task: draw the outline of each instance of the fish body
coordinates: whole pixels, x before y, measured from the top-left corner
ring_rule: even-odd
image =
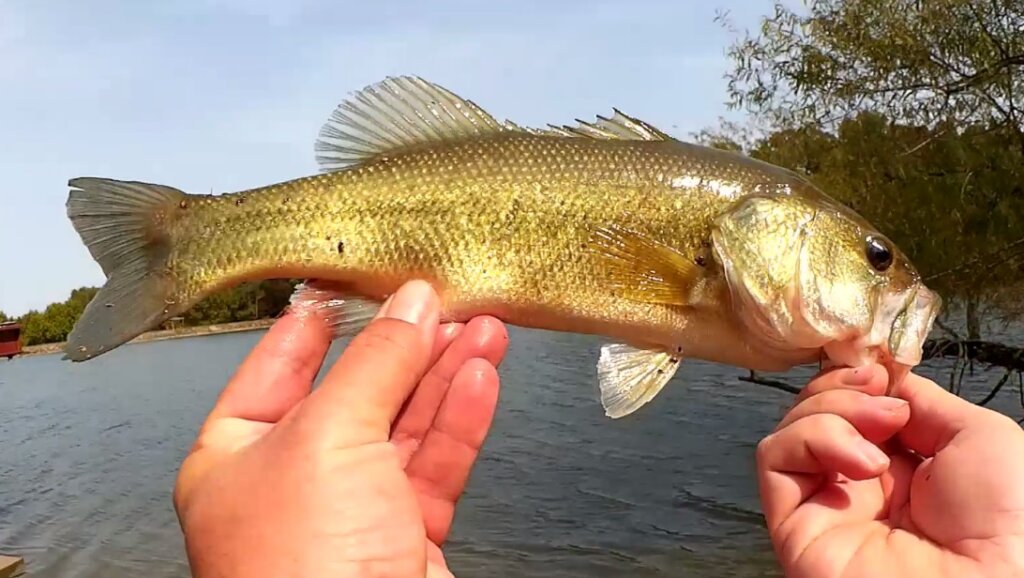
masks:
[[[444,320],[461,321],[486,313],[518,326],[600,335],[610,339],[598,362],[604,408],[615,418],[632,412],[658,394],[685,356],[763,371],[780,371],[829,356],[851,364],[895,356],[906,366],[920,361],[921,331],[929,330],[939,303],[901,253],[867,222],[790,171],[734,153],[681,142],[622,112],[574,127],[525,128],[498,121],[471,102],[423,79],[402,77],[368,87],[334,111],[317,144],[322,173],[259,188],[221,195],[192,195],[161,185],[93,178],[72,179],[68,215],[109,279],[68,338],[67,358],[83,361],[109,350],[183,312],[210,293],[245,281],[272,278],[312,278],[293,299],[331,306],[341,334],[359,329],[387,296],[413,277],[430,281],[441,296]],[[865,250],[872,242],[882,244],[892,262],[883,272],[873,268]],[[908,338],[889,344],[896,325]]]
[[[333,172],[233,194],[188,199],[186,209],[172,210],[170,271],[182,284],[174,300],[180,303],[241,280],[266,277],[313,278],[344,283],[355,293],[381,300],[413,276],[431,281],[441,295],[444,318],[461,320],[488,313],[516,325],[678,345],[699,358],[766,369],[787,368],[793,361],[779,359],[776,352],[761,351],[755,336],[748,335],[727,308],[725,277],[709,275],[692,302],[682,306],[631,299],[610,282],[604,256],[589,246],[596,231],[615,226],[632,230],[695,260],[706,252],[714,217],[727,209],[745,187],[753,190],[756,166],[747,175],[731,165],[737,184],[715,186],[724,171],[715,166],[731,160],[710,150],[665,141],[624,148],[623,141],[604,141],[541,135],[504,133],[449,147],[417,151],[340,172]],[[800,352],[800,360],[817,359],[815,352]]]

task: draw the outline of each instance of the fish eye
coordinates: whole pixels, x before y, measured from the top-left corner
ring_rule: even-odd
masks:
[[[892,265],[893,259],[892,252],[887,243],[883,240],[876,237],[870,237],[867,239],[866,252],[866,256],[868,261],[872,268],[879,272],[884,272]]]

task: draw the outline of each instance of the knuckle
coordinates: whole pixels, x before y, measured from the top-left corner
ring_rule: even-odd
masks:
[[[812,395],[794,405],[787,413],[780,425],[779,429],[801,419],[820,414],[834,414],[843,415],[860,406],[861,401],[870,396],[862,392],[851,390],[829,390]]]
[[[820,413],[841,415],[858,406],[872,396],[861,391],[845,389],[835,389],[820,392],[810,397],[800,404],[800,411],[807,413]]]
[[[364,330],[352,343],[351,347],[359,351],[377,354],[386,352],[388,365],[410,368],[416,365],[419,341],[416,328],[410,324],[399,320],[389,319],[380,319],[375,321]]]
[[[810,442],[818,440],[826,440],[846,438],[852,435],[859,435],[858,431],[845,417],[832,413],[815,413],[801,418],[792,424],[791,431],[793,436]]]
[[[871,397],[867,394],[861,391],[846,389],[836,389],[822,392],[815,397],[817,406],[822,410],[827,411],[840,411],[850,408],[852,405]]]
[[[814,424],[809,425],[810,437],[821,437],[829,439],[860,437],[858,430],[853,425],[853,424],[842,416],[830,413],[824,413],[816,416],[818,418]]]
[[[755,452],[755,458],[758,463],[764,463],[768,455],[771,451],[771,449],[778,434],[772,433],[761,439],[757,445]]]

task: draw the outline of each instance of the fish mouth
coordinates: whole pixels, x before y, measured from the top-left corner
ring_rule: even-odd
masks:
[[[921,362],[924,344],[941,309],[942,301],[940,296],[923,285],[919,285],[907,301],[906,305],[893,319],[889,332],[888,347],[893,362],[909,366],[915,366]]]
[[[878,363],[885,367],[890,377],[886,395],[890,395],[902,382],[911,369],[922,361],[924,344],[941,309],[942,301],[937,294],[921,284],[916,284],[904,291],[883,295],[876,301],[877,315],[869,333],[857,339],[833,341],[825,345],[824,349],[831,365],[859,366],[869,363]]]
[[[887,351],[883,356],[883,363],[889,375],[889,382],[885,395],[892,395],[913,367],[917,366],[922,361],[924,344],[941,309],[942,299],[938,294],[922,285],[918,285],[892,320],[887,341]]]

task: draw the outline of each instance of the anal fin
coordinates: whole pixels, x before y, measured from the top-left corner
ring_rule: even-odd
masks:
[[[306,314],[314,313],[323,318],[331,331],[333,340],[357,333],[373,320],[381,307],[382,303],[354,294],[343,284],[320,280],[307,280],[297,286],[290,299],[291,309]]]
[[[610,344],[602,347],[598,365],[601,400],[607,416],[616,419],[629,415],[653,399],[674,375],[681,360],[678,354],[659,348],[644,349],[624,344]]]

